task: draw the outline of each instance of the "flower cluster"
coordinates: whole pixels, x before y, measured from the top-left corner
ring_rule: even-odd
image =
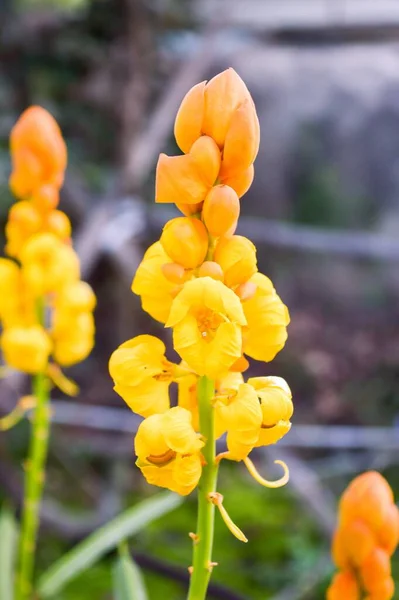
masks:
[[[54,118],[42,107],[32,106],[22,114],[12,131],[10,141],[12,164],[10,188],[18,200],[11,208],[6,228],[6,253],[10,258],[0,258],[0,318],[3,330],[0,343],[5,363],[10,367],[31,374],[46,372],[56,377],[57,370],[49,362],[51,357],[59,366],[69,366],[83,360],[91,351],[94,341],[94,327],[93,312],[96,301],[93,291],[88,284],[80,280],[80,269],[79,260],[71,244],[71,224],[65,213],[57,209],[67,161],[67,149],[60,130]],[[58,381],[63,381],[59,374]]]
[[[399,543],[399,511],[394,502],[392,490],[386,480],[378,472],[366,472],[352,481],[340,500],[338,526],[334,536],[332,552],[334,562],[340,571],[334,578],[327,594],[327,600],[359,600],[364,597],[368,600],[392,600],[394,593],[394,584],[391,574],[390,558]]]
[[[199,482],[204,461],[201,451],[206,441],[200,426],[197,392],[199,378],[207,376],[215,389],[212,406],[215,439],[226,433],[227,448],[217,459],[243,460],[252,474],[266,485],[270,483],[261,479],[248,457],[253,448],[275,443],[289,431],[293,408],[290,389],[282,378],[269,376],[252,378],[245,382],[242,374],[248,367],[247,356],[268,363],[285,345],[289,314],[269,278],[258,272],[255,246],[250,240],[235,233],[240,210],[239,197],[246,192],[253,179],[253,164],[259,148],[259,125],[254,104],[244,83],[232,68],[209,80],[194,86],[182,101],[175,123],[175,138],[184,155],[170,157],[160,154],[156,172],[156,201],[175,203],[184,215],[166,223],[160,239],[147,250],[133,280],[132,290],[141,297],[142,308],[172,331],[174,348],[181,358],[180,365],[166,359],[164,343],[152,336],[142,335],[124,343],[112,354],[109,366],[116,390],[134,411],[145,418],[135,438],[136,463],[149,483],[164,487],[185,495],[192,491]],[[168,387],[174,382],[178,384],[178,406],[171,408]],[[287,481],[287,473],[280,483]]]

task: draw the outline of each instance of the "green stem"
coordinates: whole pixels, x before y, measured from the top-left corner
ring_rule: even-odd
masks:
[[[214,383],[206,377],[201,377],[198,383],[198,395],[200,426],[200,430],[206,441],[205,445],[202,451],[206,463],[203,468],[198,488],[198,499],[197,538],[194,542],[193,559],[193,568],[187,600],[205,600],[212,569],[212,554],[214,531],[214,522],[215,506],[209,499],[209,494],[216,491],[217,474],[218,468],[215,462],[216,450],[214,432],[214,413],[211,402],[214,395]]]
[[[39,516],[45,478],[45,466],[47,457],[50,422],[50,387],[48,379],[45,373],[39,373],[33,377],[33,392],[37,402],[33,418],[29,453],[25,465],[25,485],[21,532],[19,548],[19,560],[16,584],[16,593],[15,600],[25,600],[31,597],[37,535],[39,523]]]

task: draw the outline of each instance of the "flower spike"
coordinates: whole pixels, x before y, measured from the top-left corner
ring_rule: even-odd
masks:
[[[233,521],[226,510],[223,505],[223,495],[217,492],[215,492],[208,494],[209,500],[218,508],[224,522],[233,535],[239,540],[245,543],[249,542],[244,534]]]
[[[279,488],[284,486],[288,483],[289,479],[289,471],[288,467],[285,462],[279,460],[275,460],[274,463],[282,466],[284,471],[284,475],[279,479],[275,481],[269,481],[265,479],[260,475],[252,461],[247,457],[243,461],[249,472],[252,477],[261,485],[268,488]]]

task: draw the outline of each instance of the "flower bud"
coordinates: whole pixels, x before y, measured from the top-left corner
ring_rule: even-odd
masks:
[[[327,592],[326,600],[361,600],[360,591],[356,577],[351,571],[345,571],[335,575],[333,579],[332,583]]]
[[[219,173],[221,162],[221,153],[215,141],[210,136],[201,136],[193,145],[190,151],[190,155],[194,161],[205,182],[210,186],[214,185]]]
[[[194,204],[189,204],[177,202],[175,203],[178,209],[186,216],[200,215],[203,206],[203,202],[201,202]]]
[[[234,112],[226,138],[223,153],[222,174],[234,174],[235,172],[244,170],[250,167],[254,161],[259,150],[260,134],[259,123],[255,108],[252,99],[248,99]]]
[[[179,284],[183,283],[185,276],[185,271],[184,267],[176,263],[167,263],[161,266],[162,272],[166,279],[172,283]]]
[[[242,171],[241,170],[233,173],[220,173],[219,179],[221,183],[229,186],[233,188],[236,192],[239,198],[240,198],[247,192],[251,185],[253,181],[254,175],[254,168],[252,164],[251,166],[246,169]]]
[[[369,527],[361,520],[357,519],[342,528],[342,533],[345,540],[346,552],[352,564],[359,566],[363,563],[373,549],[376,543],[375,537]]]
[[[24,244],[31,236],[40,231],[42,224],[42,219],[40,215],[33,205],[28,201],[21,201],[14,204],[10,209],[8,221],[6,225],[6,231],[7,245],[6,250],[9,255],[17,258]]]
[[[42,213],[47,213],[53,210],[58,206],[59,202],[59,190],[56,186],[48,184],[49,185],[44,185],[34,191],[33,195],[31,196],[30,201],[35,207],[38,210]]]
[[[361,577],[364,586],[367,591],[372,591],[376,588],[386,579],[391,575],[391,563],[388,554],[380,548],[374,546],[363,561],[359,561]]]
[[[204,94],[206,82],[204,81],[191,88],[184,98],[181,104],[175,120],[174,132],[177,144],[183,153],[188,153],[194,143],[201,135],[202,124],[205,104],[204,98]]]
[[[257,289],[257,285],[254,282],[248,281],[242,284],[240,284],[235,290],[235,292],[239,297],[242,303],[254,297],[256,293]]]
[[[59,365],[67,367],[83,361],[90,353],[94,345],[94,336],[95,328],[93,316],[90,312],[81,312],[73,313],[72,311],[62,312],[55,315],[52,331],[52,336],[54,344],[53,354],[56,361]]]
[[[30,195],[43,185],[50,184],[58,188],[62,185],[67,159],[67,150],[59,126],[49,112],[38,106],[32,106],[22,114],[13,128],[10,137],[10,144],[13,166],[13,171],[10,183],[14,192],[19,197],[24,197]]]
[[[209,232],[212,236],[219,237],[224,235],[230,230],[235,229],[238,219],[240,211],[240,203],[237,193],[230,187],[226,185],[217,185],[211,189],[205,199],[203,207],[202,216],[204,222]]]
[[[9,366],[18,370],[31,374],[39,373],[44,371],[47,364],[49,355],[51,350],[51,343],[49,338],[44,329],[39,326],[34,326],[30,327],[14,327],[5,329],[1,337],[1,346],[5,361]]]
[[[235,112],[245,100],[250,99],[250,95],[246,86],[234,69],[230,68],[216,76],[207,83],[205,87],[205,104],[204,117],[202,125],[202,132],[207,135],[213,138],[220,148],[223,148],[229,129],[231,123]]]
[[[54,308],[67,312],[92,312],[96,305],[96,297],[90,285],[83,281],[74,281],[62,288],[57,295]]]
[[[45,229],[49,232],[55,234],[59,239],[64,241],[70,239],[72,232],[71,222],[65,213],[59,210],[53,210],[47,216]]]
[[[213,279],[218,280],[223,282],[224,278],[224,274],[220,265],[213,261],[206,261],[199,267],[198,274],[199,277],[210,277]]]
[[[385,521],[387,512],[393,501],[393,493],[388,483],[379,473],[371,471],[363,474],[355,479],[348,487],[342,496],[340,504],[340,522],[343,526],[351,522],[356,519],[363,519],[376,533]]]
[[[197,204],[203,201],[207,193],[210,186],[206,184],[199,171],[198,166],[191,156],[187,155],[170,157],[165,154],[160,154],[156,169],[156,180],[155,201],[158,203],[173,203],[177,202],[185,204]]]
[[[229,238],[222,238],[218,243],[215,249],[214,255],[214,259],[221,267],[225,276],[225,284],[229,287],[233,287],[247,281],[257,270],[256,249],[252,242],[243,236],[235,235]]]
[[[193,269],[200,265],[204,260],[206,256],[208,248],[208,235],[205,226],[200,220],[187,217],[178,217],[168,222],[165,226],[161,236],[160,241],[166,253],[173,261],[187,269]]]

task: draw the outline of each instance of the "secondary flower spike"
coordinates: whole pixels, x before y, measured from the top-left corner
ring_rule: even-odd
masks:
[[[290,431],[293,406],[290,388],[283,378],[268,376],[245,379],[243,374],[250,367],[247,356],[265,362],[270,362],[286,343],[289,313],[268,277],[258,272],[257,249],[250,239],[235,234],[240,214],[240,198],[248,191],[254,176],[254,163],[259,149],[259,124],[254,103],[245,84],[233,69],[228,69],[209,81],[196,84],[183,99],[175,121],[175,138],[183,154],[174,156],[160,155],[156,169],[155,202],[174,203],[183,215],[166,222],[158,240],[147,249],[132,281],[132,291],[140,297],[143,310],[170,330],[174,350],[180,358],[179,364],[168,360],[163,341],[149,335],[141,335],[120,345],[110,357],[109,368],[115,390],[133,411],[144,417],[135,438],[136,463],[148,483],[186,495],[198,487],[199,517],[197,532],[190,535],[194,542],[194,560],[191,572],[189,600],[204,600],[213,562],[211,557],[214,507],[236,539],[246,542],[247,538],[227,513],[228,502],[216,488],[217,472],[222,459],[243,463],[256,482],[265,487],[276,488],[286,484],[289,477],[287,465],[277,460],[284,474],[272,482],[261,476],[250,456],[253,449],[276,443]],[[178,386],[178,406],[173,406],[169,395],[174,383]],[[216,456],[216,440],[225,434],[222,451]]]
[[[338,522],[332,545],[332,555],[339,572],[333,579],[327,593],[327,600],[340,600],[344,598],[360,599],[365,596],[369,600],[392,600],[395,588],[391,573],[391,564],[390,559],[399,542],[399,510],[395,504],[392,491],[386,480],[377,472],[371,471],[363,474],[354,479],[343,494],[339,505]]]

